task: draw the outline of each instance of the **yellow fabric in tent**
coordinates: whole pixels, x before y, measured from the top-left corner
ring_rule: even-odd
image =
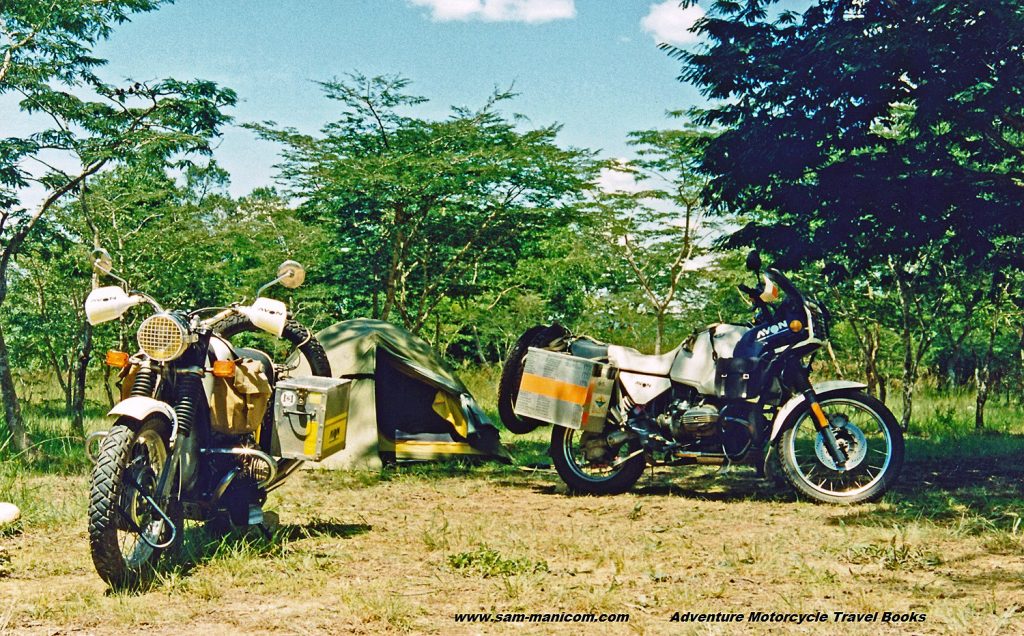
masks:
[[[468,434],[468,424],[462,410],[461,405],[457,402],[455,397],[442,391],[437,391],[432,407],[435,413],[452,424],[457,433],[465,438]]]

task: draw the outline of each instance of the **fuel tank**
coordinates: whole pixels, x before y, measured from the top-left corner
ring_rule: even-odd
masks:
[[[750,327],[740,325],[720,324],[698,333],[685,345],[680,350],[670,370],[670,377],[675,382],[694,387],[700,393],[706,395],[715,394],[715,358],[731,358],[737,344]]]

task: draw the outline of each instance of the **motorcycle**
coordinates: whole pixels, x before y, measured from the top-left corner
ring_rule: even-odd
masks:
[[[261,504],[307,459],[326,449],[327,442],[319,437],[324,431],[324,407],[319,418],[314,411],[316,401],[326,403],[318,391],[333,395],[342,380],[330,380],[331,368],[323,348],[309,330],[289,317],[285,303],[260,295],[272,285],[297,288],[305,279],[304,268],[294,261],[285,261],[277,271],[277,277],[259,290],[253,304],[198,309],[189,312],[166,309],[144,291],[127,291],[129,285],[112,271],[111,256],[100,248],[92,256],[96,272],[116,279],[121,285],[96,287],[84,302],[87,319],[94,325],[121,318],[131,307],[146,303],[155,312],[142,321],[137,332],[139,351],[133,355],[111,350],[106,357],[107,365],[120,369],[121,399],[108,413],[116,419],[109,430],[93,433],[86,440],[86,453],[94,463],[89,487],[88,532],[92,560],[100,577],[113,587],[135,586],[147,579],[161,554],[173,553],[182,543],[185,519],[209,522],[215,528],[259,526],[265,530],[272,523],[272,512],[264,516]],[[266,352],[232,344],[231,337],[246,331],[264,331],[289,342],[299,352],[295,364],[276,364]],[[289,426],[297,428],[299,446],[306,438],[317,438],[314,453],[297,452],[285,435]],[[344,421],[333,429],[333,448],[344,447]],[[313,377],[291,377],[301,355]],[[326,413],[339,424],[339,415]]]
[[[809,379],[814,354],[828,339],[831,315],[823,303],[802,293],[782,272],[770,267],[761,274],[761,258],[755,250],[748,255],[747,266],[762,284],[738,287],[750,300],[754,313],[753,324],[718,324],[693,335],[686,343],[662,355],[645,355],[634,349],[574,335],[559,325],[533,327],[518,340],[504,366],[499,387],[499,413],[507,429],[524,434],[543,424],[553,424],[549,451],[556,471],[573,493],[618,494],[630,489],[648,466],[753,464],[760,474],[783,478],[802,495],[818,502],[849,504],[878,500],[899,476],[904,454],[903,432],[893,414],[883,403],[864,392],[866,384],[834,380],[812,384]]]

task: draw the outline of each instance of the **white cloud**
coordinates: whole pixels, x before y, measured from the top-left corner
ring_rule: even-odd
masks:
[[[658,4],[652,4],[647,15],[641,21],[641,25],[644,31],[650,33],[658,44],[664,42],[679,45],[692,44],[699,40],[698,35],[689,31],[696,21],[705,16],[704,10],[699,6],[695,4],[683,9],[679,8],[679,0],[667,0]]]
[[[635,175],[631,172],[627,172],[620,169],[603,168],[596,180],[596,184],[602,192],[613,193],[619,192],[624,193],[635,193],[645,189],[635,180]],[[621,166],[625,167],[626,160],[619,159],[615,161]]]
[[[430,8],[431,18],[436,21],[459,21],[478,20],[490,22],[509,21],[532,23],[540,23],[554,20],[572,18],[576,15],[574,0],[409,0],[413,5]]]

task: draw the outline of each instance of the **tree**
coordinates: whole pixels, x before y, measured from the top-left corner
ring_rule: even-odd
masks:
[[[597,165],[589,152],[556,146],[557,125],[522,131],[498,109],[514,95],[498,91],[480,109],[454,108],[448,119],[434,120],[404,114],[427,100],[406,92],[409,81],[398,77],[367,77],[356,74],[343,81],[322,82],[326,97],[343,105],[342,118],[323,127],[319,136],[305,135],[271,122],[251,126],[261,137],[283,144],[280,174],[292,195],[300,197],[299,214],[329,231],[335,266],[322,281],[335,289],[338,314],[368,313],[383,320],[397,320],[415,333],[425,329],[440,304],[500,289],[521,259],[535,251],[539,236],[570,219],[572,207],[595,176]]]
[[[28,0],[0,5],[0,95],[17,93],[21,110],[38,128],[22,138],[9,138],[0,142],[0,306],[6,298],[9,266],[42,218],[69,195],[80,191],[88,179],[108,166],[142,157],[163,162],[183,153],[209,153],[209,141],[228,119],[221,110],[235,103],[235,93],[206,81],[186,82],[172,79],[116,86],[102,81],[94,71],[105,62],[90,55],[91,46],[109,35],[114,24],[127,20],[132,13],[157,9],[159,0],[74,0],[59,3]],[[15,449],[26,449],[28,444],[3,333],[0,328],[0,394],[3,400],[7,424]],[[39,203],[27,209],[21,200],[33,183],[45,191]]]
[[[641,291],[642,301],[655,315],[655,354],[661,354],[665,336],[666,316],[679,310],[684,290],[692,297],[693,291],[702,281],[694,275],[694,264],[699,256],[709,263],[707,238],[714,225],[707,220],[701,194],[707,180],[697,170],[698,148],[712,136],[707,131],[691,128],[679,130],[649,130],[630,132],[630,143],[636,150],[638,157],[617,167],[634,177],[638,190],[603,193],[595,202],[596,225],[611,251],[629,269],[623,287]]]
[[[100,245],[110,249],[118,271],[129,281],[131,288],[146,290],[170,308],[222,306],[249,296],[269,278],[284,258],[300,258],[315,271],[318,236],[315,230],[304,226],[272,191],[260,190],[237,201],[227,195],[227,174],[211,161],[205,165],[188,165],[182,174],[172,174],[160,163],[125,164],[99,174],[75,198],[56,207],[50,220],[42,221],[19,255],[10,282],[11,309],[0,312],[0,317],[8,323],[14,363],[18,366],[49,369],[64,393],[66,410],[72,417],[73,429],[81,433],[87,367],[93,347],[128,350],[134,347],[133,334],[144,313],[132,312],[123,320],[94,333],[83,316],[83,300],[94,283],[86,258],[89,248]],[[294,311],[303,303],[291,302]]]
[[[768,17],[773,0],[721,0],[696,27],[710,44],[697,51],[666,48],[684,64],[682,78],[696,84],[708,98],[722,101],[696,114],[699,123],[724,129],[706,148],[701,168],[712,175],[707,196],[752,210],[755,222],[736,235],[736,242],[755,243],[778,254],[785,267],[817,260],[837,261],[856,274],[884,268],[897,309],[904,356],[902,375],[905,426],[911,420],[913,387],[922,357],[936,337],[933,319],[942,319],[940,292],[947,282],[928,278],[955,260],[970,269],[995,269],[991,256],[1002,239],[1022,236],[1024,221],[1018,210],[1024,184],[1024,69],[1024,9],[1015,3],[867,0],[821,0],[801,14],[785,10],[776,18]]]

